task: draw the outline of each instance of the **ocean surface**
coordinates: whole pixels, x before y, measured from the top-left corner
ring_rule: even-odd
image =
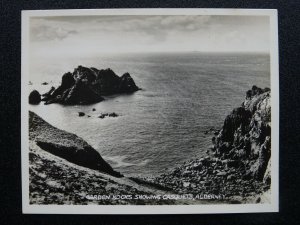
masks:
[[[270,60],[268,55],[258,54],[206,54],[195,52],[191,53],[153,53],[143,54],[139,53],[101,56],[88,58],[51,59],[42,59],[34,60],[30,65],[30,90],[35,89],[44,94],[52,86],[57,87],[60,83],[61,77],[65,72],[72,71],[79,65],[101,69],[110,68],[120,75],[129,72],[141,90],[129,95],[108,96],[105,101],[96,104],[85,106],[64,106],[57,104],[46,105],[40,104],[36,106],[30,105],[29,109],[35,112],[51,124],[59,128],[76,134],[84,139],[91,145],[117,170],[128,176],[151,176],[161,173],[195,157],[203,156],[211,144],[211,136],[204,133],[211,128],[221,128],[225,117],[244,100],[245,92],[254,85],[261,87],[270,87]],[[119,117],[101,119],[97,118],[101,113],[114,112],[120,115]],[[78,117],[78,111],[84,112],[92,117]],[[42,82],[48,82],[48,85],[41,85]],[[93,107],[97,111],[92,111]]]

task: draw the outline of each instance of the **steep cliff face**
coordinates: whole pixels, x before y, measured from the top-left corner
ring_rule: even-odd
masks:
[[[254,177],[252,179],[263,180],[271,154],[271,113],[270,90],[268,89],[263,90],[254,86],[253,86],[252,90],[248,91],[246,98],[241,107],[234,109],[232,113],[226,117],[224,124],[222,129],[216,138],[214,147],[215,153],[214,155],[221,159],[229,159],[242,161],[246,169],[249,173],[248,175]]]
[[[42,101],[45,101],[45,104],[57,103],[69,105],[80,104],[89,104],[99,102],[104,100],[103,95],[109,95],[125,93],[132,93],[139,90],[134,81],[128,73],[126,73],[120,77],[114,73],[111,69],[99,70],[95,68],[89,68],[81,66],[76,67],[72,73],[65,73],[62,77],[61,85],[56,89],[52,87],[47,93],[43,94],[43,98]]]
[[[210,194],[221,195],[226,199],[230,201],[249,202],[258,202],[262,199],[256,197],[270,189],[271,175],[270,177],[271,163],[271,104],[270,100],[271,96],[270,89],[267,88],[263,89],[254,86],[246,94],[246,98],[240,107],[236,108],[226,117],[221,130],[215,133],[215,135],[212,139],[213,144],[210,151],[206,157],[191,160],[169,172],[163,174],[158,177],[147,179],[149,180],[172,189],[179,193]]]

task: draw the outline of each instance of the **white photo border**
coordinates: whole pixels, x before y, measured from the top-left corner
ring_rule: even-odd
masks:
[[[278,35],[278,18],[276,9],[176,9],[158,8],[160,9],[98,9],[42,10],[26,10],[22,11],[22,26],[21,79],[21,146],[22,190],[22,207],[23,213],[30,214],[207,214],[230,213],[248,213],[279,212],[279,68]],[[270,75],[272,96],[271,99],[271,125],[272,129],[271,136],[271,146],[272,150],[271,159],[271,203],[267,204],[240,204],[196,205],[31,205],[29,201],[29,143],[28,100],[29,62],[29,18],[34,17],[61,16],[80,16],[113,15],[220,15],[243,16],[269,16],[270,20]]]

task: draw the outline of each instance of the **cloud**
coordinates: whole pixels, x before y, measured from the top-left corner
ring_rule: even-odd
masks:
[[[170,32],[183,31],[189,32],[206,28],[211,16],[93,16],[89,17],[87,16],[69,17],[49,17],[32,19],[31,29],[32,41],[58,40],[62,40],[70,35],[80,33],[84,33],[88,34],[92,32],[95,34],[103,32],[109,32],[139,33],[142,35],[146,35],[154,40],[163,41]]]
[[[30,39],[33,41],[49,41],[62,40],[66,38],[71,35],[77,34],[78,32],[77,30],[73,29],[69,29],[63,26],[58,25],[54,25],[50,23],[43,22],[39,22],[35,21],[32,25],[30,31]]]
[[[32,45],[39,44],[35,49],[42,54],[52,51],[54,56],[58,52],[63,52],[73,56],[79,54],[99,54],[103,52],[120,52],[143,51],[147,52],[156,51],[203,51],[240,52],[269,51],[269,22],[268,17],[250,16],[235,16],[179,15],[181,16],[173,15],[168,16],[164,15],[147,16],[131,15],[129,16],[87,16],[43,17],[32,18],[30,22],[30,38]]]
[[[139,16],[141,17],[136,16],[136,17],[132,19],[128,19],[127,21],[122,21],[122,26],[117,29],[127,32],[134,32],[138,31],[143,34],[147,35],[155,40],[159,40],[160,41],[165,40],[168,34],[174,32],[188,32],[195,31],[206,28],[210,18],[210,16],[150,16],[144,17],[146,16]],[[116,25],[119,21],[110,26]]]

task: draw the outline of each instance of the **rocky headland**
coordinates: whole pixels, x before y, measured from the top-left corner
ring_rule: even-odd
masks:
[[[271,96],[270,89],[267,88],[263,89],[254,86],[246,94],[246,98],[240,107],[236,108],[226,117],[222,129],[214,134],[212,138],[212,145],[208,155],[202,158],[193,159],[178,167],[157,177],[151,178],[147,178],[147,181],[155,183],[171,189],[180,194],[185,193],[190,193],[204,195],[219,195],[224,196],[224,202],[241,203],[256,203],[269,201],[271,178],[270,174],[271,170],[271,104],[270,100]]]
[[[72,73],[70,72],[65,73],[62,77],[61,85],[57,88],[53,87],[46,93],[43,94],[41,100],[45,102],[45,104],[57,103],[66,105],[89,104],[96,103],[104,100],[103,96],[126,93],[132,93],[139,90],[129,73],[126,73],[121,76],[116,75],[111,69],[99,70],[93,67],[89,68],[88,67],[78,66]]]

